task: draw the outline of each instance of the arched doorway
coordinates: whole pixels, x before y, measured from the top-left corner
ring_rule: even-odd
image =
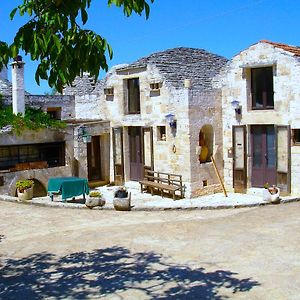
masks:
[[[207,124],[203,126],[199,132],[199,145],[201,149],[200,151],[199,158],[200,163],[204,163],[212,161],[211,160],[211,156],[213,155],[214,135],[214,131],[212,126],[208,124]]]

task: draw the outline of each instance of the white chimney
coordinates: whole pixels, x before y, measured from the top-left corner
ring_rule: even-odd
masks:
[[[25,113],[25,100],[24,79],[24,64],[25,64],[22,60],[22,58],[19,54],[18,56],[14,58],[14,62],[11,63],[12,69],[12,91],[13,109],[13,113],[16,114],[21,113],[23,116]]]

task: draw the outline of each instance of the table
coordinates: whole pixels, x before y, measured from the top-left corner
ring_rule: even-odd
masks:
[[[76,196],[83,195],[84,200],[85,198],[85,194],[86,196],[89,192],[88,180],[86,178],[70,177],[56,177],[54,178],[50,178],[48,181],[48,192],[51,199],[53,202],[53,194],[57,193],[61,193],[63,201],[64,201],[68,198],[73,198]]]

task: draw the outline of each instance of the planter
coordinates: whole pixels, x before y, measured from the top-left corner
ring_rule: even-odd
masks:
[[[263,191],[263,199],[265,202],[269,202],[275,204],[281,203],[280,202],[280,189],[277,187],[273,186],[272,188],[265,188]]]
[[[23,191],[25,192],[19,192],[19,190],[17,190],[18,199],[21,201],[23,201],[32,200],[33,196],[33,187],[30,188]]]
[[[130,211],[131,209],[131,193],[128,193],[128,196],[124,198],[114,197],[113,202],[113,203],[115,210],[120,211]]]
[[[91,208],[96,207],[98,206],[103,207],[105,204],[106,203],[105,199],[104,199],[100,197],[87,197],[87,200],[86,198],[85,204],[88,208],[93,209]]]

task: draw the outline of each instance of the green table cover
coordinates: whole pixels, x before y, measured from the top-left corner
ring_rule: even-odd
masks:
[[[48,192],[50,196],[54,193],[61,193],[63,201],[64,200],[68,198],[72,198],[76,196],[88,194],[89,192],[88,182],[87,179],[83,178],[73,177],[57,177],[55,178],[50,178],[48,181]]]

